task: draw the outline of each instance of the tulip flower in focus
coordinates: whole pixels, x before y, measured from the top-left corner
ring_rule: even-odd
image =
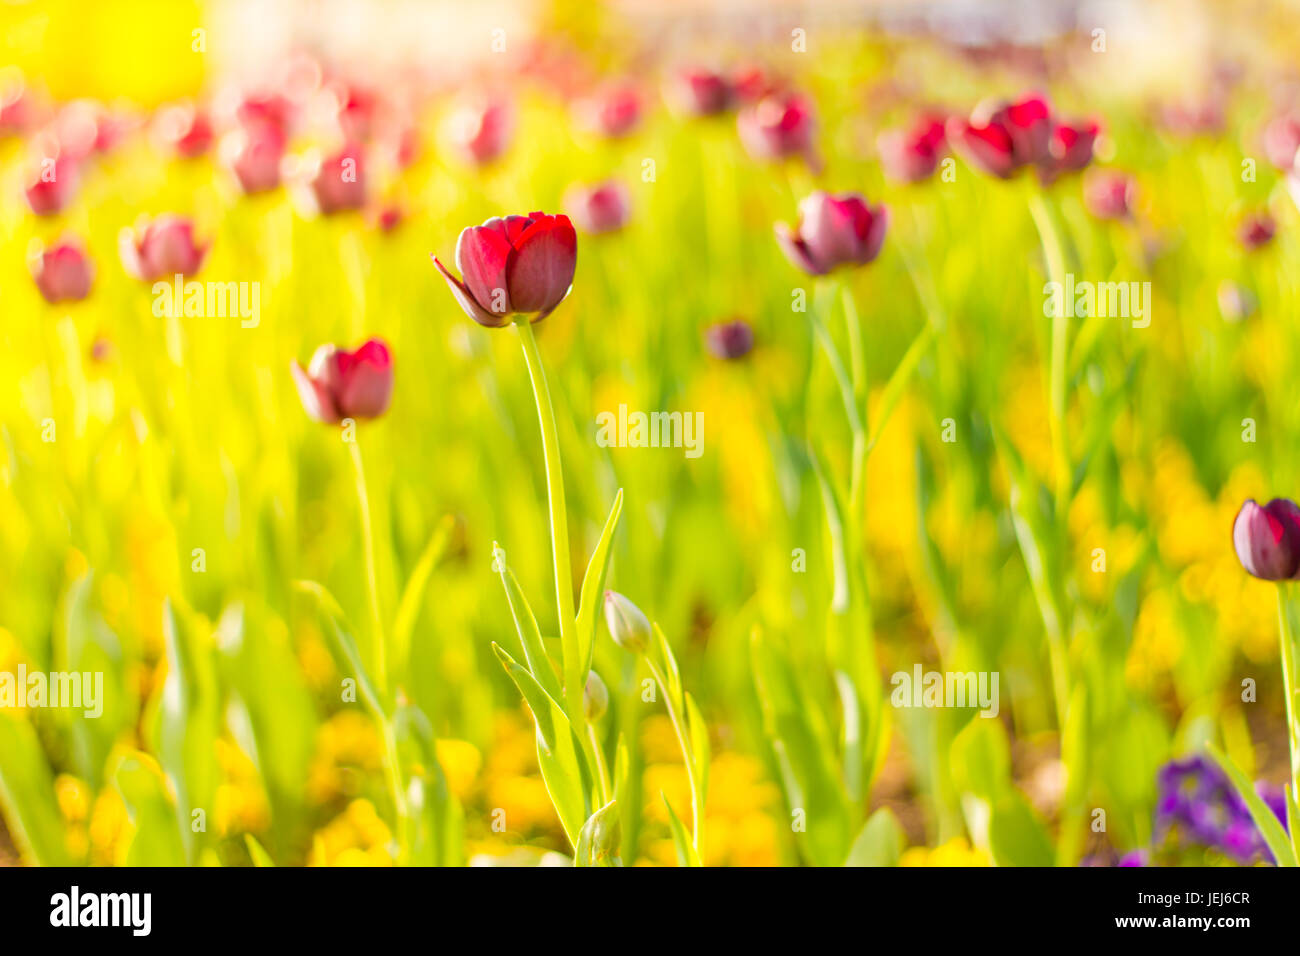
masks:
[[[327,424],[337,424],[346,419],[373,419],[383,414],[389,407],[393,386],[393,362],[389,348],[381,339],[372,338],[352,352],[327,344],[319,346],[306,369],[295,361],[290,369],[305,411],[313,420]]]
[[[1262,507],[1253,499],[1248,499],[1239,511],[1233,526],[1233,541],[1237,556],[1245,570],[1257,578],[1276,581],[1294,578],[1300,569],[1300,508],[1290,499],[1275,498]]]
[[[810,105],[803,97],[797,94],[774,93],[765,96],[756,103],[741,110],[736,121],[743,144],[753,158],[766,160],[802,157],[814,167],[820,165],[814,150],[813,140],[816,124]]]
[[[205,154],[211,147],[214,137],[213,127],[206,113],[189,104],[176,104],[160,110],[154,118],[153,133],[160,146],[173,151],[181,158],[194,158]]]
[[[606,589],[604,605],[605,617],[609,633],[617,645],[633,653],[642,653],[649,646],[651,635],[651,626],[649,621],[640,609],[620,593]]]
[[[29,261],[30,269],[38,289],[48,303],[83,300],[89,293],[94,273],[92,264],[80,242],[71,238],[63,238],[49,248],[35,247]]]
[[[871,206],[858,194],[846,194],[836,197],[817,190],[799,203],[800,218],[796,228],[781,222],[775,225],[778,243],[789,261],[811,275],[823,275],[842,265],[863,265],[872,261],[878,254],[883,243],[888,221],[887,209],[882,205]]]
[[[572,186],[564,197],[564,206],[580,229],[591,234],[608,233],[622,228],[628,220],[630,209],[630,198],[626,187],[619,181],[612,180],[593,186]]]
[[[1103,169],[1089,170],[1083,179],[1083,199],[1085,206],[1094,217],[1105,220],[1126,220],[1131,218],[1136,198],[1136,184],[1129,174],[1117,170]]]
[[[194,240],[192,220],[166,213],[151,220],[143,216],[134,228],[124,228],[119,235],[119,254],[124,267],[129,275],[140,280],[151,282],[176,275],[189,276],[197,272],[206,257],[211,243],[200,245]]]
[[[687,68],[674,74],[667,87],[665,94],[671,106],[678,112],[684,115],[698,117],[715,116],[725,112],[731,107],[735,95],[731,82],[725,74],[702,68]]]
[[[626,84],[616,84],[597,91],[576,103],[576,117],[581,126],[608,138],[619,138],[629,135],[640,124],[642,112],[641,96],[633,86]]]
[[[1238,232],[1238,238],[1243,247],[1248,251],[1256,250],[1269,243],[1274,237],[1276,230],[1276,224],[1272,217],[1266,212],[1248,215],[1240,226]]]
[[[80,179],[77,164],[70,159],[61,156],[56,159],[43,159],[26,187],[25,194],[26,201],[33,214],[40,216],[54,215],[64,210],[76,195]]]
[[[487,220],[483,225],[462,230],[457,245],[454,260],[464,279],[456,279],[434,255],[433,261],[466,314],[483,326],[496,327],[507,325],[511,314],[530,314],[532,322],[541,321],[566,297],[572,285],[576,264],[576,232],[567,216],[535,212],[525,216],[514,215]]]
[[[895,181],[910,183],[921,182],[933,175],[944,155],[946,145],[945,126],[943,120],[926,115],[908,128],[886,131],[877,138],[877,149],[883,167],[888,176]]]
[[[465,161],[474,165],[484,165],[498,158],[505,150],[509,143],[513,129],[514,121],[512,108],[505,101],[490,101],[483,103],[467,103],[456,109],[448,118],[444,126],[446,139],[453,150]]]
[[[708,327],[705,332],[706,347],[714,357],[725,360],[731,360],[743,357],[752,350],[754,343],[754,333],[751,325],[743,319],[738,318],[729,321],[716,323]]]
[[[1048,157],[1052,130],[1050,108],[1044,97],[1030,96],[1016,103],[1006,104],[989,102],[979,105],[968,120],[957,117],[948,120],[947,136],[950,143],[971,164],[989,174],[1006,180],[1027,166],[1038,164]]]

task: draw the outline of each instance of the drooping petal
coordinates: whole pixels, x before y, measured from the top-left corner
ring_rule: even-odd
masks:
[[[467,315],[476,322],[487,327],[499,327],[508,323],[508,316],[504,314],[498,315],[488,312],[480,306],[469,289],[446,268],[437,257],[432,256],[435,266],[447,282],[455,298]]]
[[[513,247],[508,235],[506,221],[491,218],[480,227],[469,227],[462,231],[457,243],[455,261],[463,277],[463,285],[482,310],[503,318],[517,309],[512,305],[507,270]]]
[[[312,378],[308,372],[295,360],[291,365],[291,373],[302,404],[309,417],[316,421],[329,424],[337,424],[342,418],[327,389]]]

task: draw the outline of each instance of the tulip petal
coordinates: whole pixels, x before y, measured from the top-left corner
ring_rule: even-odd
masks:
[[[480,306],[468,288],[450,272],[446,268],[437,257],[432,256],[435,266],[447,282],[454,296],[466,314],[476,322],[486,327],[500,327],[508,324],[507,315],[497,315],[487,311]]]
[[[776,223],[774,227],[776,238],[781,249],[790,263],[811,275],[822,275],[827,272],[812,257],[806,244],[786,223]]]
[[[391,353],[380,339],[371,339],[353,352],[339,352],[338,357],[338,369],[341,383],[337,395],[339,412],[346,417],[373,418],[385,413],[389,405],[394,381]]]
[[[535,219],[516,241],[516,252],[509,264],[509,281],[513,308],[519,313],[550,312],[563,300],[572,286],[576,265],[576,232],[567,216],[543,216]]]
[[[310,418],[316,421],[329,424],[337,424],[342,417],[325,387],[311,378],[307,371],[295,360],[291,365],[291,373],[304,409]]]
[[[490,219],[481,226],[467,228],[460,233],[455,254],[455,261],[463,277],[462,288],[466,289],[482,311],[496,315],[499,321],[483,324],[504,325],[504,317],[516,310],[510,300],[507,270],[513,248],[507,233],[507,224],[499,219]]]

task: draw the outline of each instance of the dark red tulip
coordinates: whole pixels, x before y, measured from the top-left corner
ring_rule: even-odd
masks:
[[[314,420],[328,424],[337,424],[345,419],[373,419],[383,414],[389,408],[393,386],[393,363],[389,347],[380,338],[372,338],[351,352],[329,344],[319,346],[305,370],[296,360],[291,366],[291,372],[305,411]]]
[[[176,104],[160,110],[154,118],[154,133],[160,145],[173,151],[182,158],[194,158],[204,154],[210,149],[214,138],[213,127],[206,113],[191,104]]]
[[[1073,125],[1064,123],[1055,123],[1049,140],[1047,156],[1039,163],[1040,177],[1044,183],[1049,183],[1066,174],[1083,170],[1092,160],[1099,127],[1097,123],[1089,121]]]
[[[795,228],[779,222],[775,227],[777,240],[788,261],[812,275],[823,275],[842,265],[862,265],[871,262],[879,253],[887,230],[888,214],[884,205],[871,206],[858,194],[844,194],[836,198],[822,191],[815,191],[799,203],[800,220]]]
[[[251,123],[230,132],[223,139],[219,148],[221,160],[234,176],[244,194],[256,194],[274,189],[280,184],[285,148],[285,137],[278,127],[267,123]]]
[[[1085,206],[1094,217],[1105,220],[1126,220],[1131,218],[1136,198],[1136,185],[1131,175],[1121,171],[1108,169],[1092,169],[1083,178],[1083,198]]]
[[[133,277],[150,283],[160,279],[170,279],[177,274],[188,277],[199,270],[210,247],[210,243],[201,245],[194,240],[192,220],[165,213],[152,220],[142,219],[134,229],[124,228],[119,235],[119,252],[124,268]]]
[[[777,88],[774,79],[763,67],[756,64],[746,64],[733,71],[731,78],[731,87],[736,98],[741,102],[754,103]]]
[[[751,325],[743,319],[737,318],[732,320],[711,325],[705,331],[706,347],[713,356],[720,359],[731,360],[743,357],[752,350],[754,343],[754,333]]]
[[[756,103],[741,110],[737,118],[738,129],[743,143],[750,155],[757,159],[780,159],[792,157],[803,157],[816,166],[813,141],[816,124],[809,102],[800,95],[787,93],[766,95]]]
[[[1276,224],[1273,218],[1266,212],[1248,215],[1239,227],[1238,238],[1244,248],[1250,252],[1267,244],[1273,239],[1276,229]]]
[[[366,203],[366,183],[364,159],[360,146],[354,143],[349,143],[336,152],[322,158],[314,158],[308,162],[305,174],[316,209],[325,216],[341,212],[362,209]]]
[[[509,144],[514,124],[513,110],[507,102],[498,100],[481,103],[467,103],[458,108],[450,115],[446,124],[446,133],[450,146],[467,162],[477,165],[484,165],[498,158]]]
[[[884,170],[890,178],[901,182],[914,183],[922,181],[933,175],[946,150],[945,126],[943,119],[927,116],[920,119],[908,128],[886,131],[877,138],[878,153]]]
[[[1293,115],[1281,115],[1272,120],[1266,127],[1262,137],[1265,154],[1270,163],[1279,170],[1288,171],[1294,168],[1297,151],[1300,151],[1300,119]]]
[[[674,75],[667,91],[668,98],[673,108],[686,115],[699,117],[716,115],[726,112],[731,106],[735,96],[731,82],[725,74],[701,68],[688,68],[679,71]]]
[[[947,126],[948,141],[971,164],[991,175],[1007,179],[1026,166],[1037,164],[1048,157],[1052,129],[1049,104],[1043,97],[1031,96],[1012,104],[986,103],[976,108],[968,121],[958,118],[950,119]]]
[[[1278,498],[1261,507],[1254,499],[1248,499],[1239,512],[1233,524],[1233,543],[1240,562],[1251,575],[1266,580],[1283,580],[1295,577],[1300,568],[1300,508],[1292,500]]]
[[[64,238],[48,248],[36,248],[30,260],[30,268],[38,289],[48,303],[83,300],[89,293],[94,273],[93,266],[82,245],[76,239]]]
[[[25,198],[30,209],[35,215],[44,216],[55,215],[67,207],[76,194],[80,179],[79,165],[69,158],[60,155],[57,159],[43,158],[25,189]]]
[[[619,138],[630,134],[640,123],[642,111],[641,97],[636,88],[629,84],[616,84],[597,91],[576,104],[577,117],[581,125],[588,129],[608,138]]]
[[[489,219],[481,226],[467,228],[461,232],[456,248],[455,261],[464,281],[452,275],[435,256],[434,263],[447,282],[459,304],[472,319],[488,328],[507,325],[511,314],[530,315],[533,322],[541,321],[566,297],[572,285],[576,264],[576,233],[568,217],[534,212],[525,217],[516,215]]]
[[[630,210],[630,199],[626,187],[619,181],[611,180],[594,186],[574,186],[566,193],[564,205],[579,228],[588,233],[599,234],[619,230],[626,224]]]

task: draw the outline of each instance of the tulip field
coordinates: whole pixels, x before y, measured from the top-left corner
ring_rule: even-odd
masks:
[[[1300,734],[1296,630],[1300,625],[1300,323],[1300,32],[1266,4],[1248,30],[1228,3],[1052,4],[1063,16],[1032,37],[1011,6],[991,2],[977,24],[920,4],[755,4],[751,16],[708,4],[496,3],[474,13],[456,4],[49,3],[0,8],[0,865],[23,866],[675,866],[1250,867],[1300,864]]]

